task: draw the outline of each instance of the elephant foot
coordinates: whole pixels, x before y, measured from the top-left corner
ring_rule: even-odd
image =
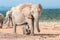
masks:
[[[25,35],[30,35],[30,30],[26,30],[22,33]]]
[[[34,36],[34,31],[31,30],[31,31],[30,35],[33,36]]]
[[[16,35],[17,34],[16,31],[13,31],[13,34]]]
[[[40,30],[37,31],[40,32]]]
[[[25,35],[29,35],[33,36],[34,34],[34,32],[30,32],[32,31],[30,29],[26,29],[25,31]]]
[[[16,35],[18,34],[14,32],[11,34]]]
[[[34,34],[29,34],[32,36],[34,36]]]
[[[31,31],[29,30],[28,29],[26,35],[30,35]]]
[[[33,36],[34,36],[34,32],[31,32],[30,35]]]
[[[0,26],[1,29],[3,27],[1,26]]]
[[[12,33],[12,34],[15,38],[17,35],[17,33]]]
[[[24,35],[30,35],[31,31],[28,29],[24,29],[23,32]]]

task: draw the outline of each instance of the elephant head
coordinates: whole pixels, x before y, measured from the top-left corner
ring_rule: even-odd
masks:
[[[39,16],[41,15],[42,9],[42,7],[39,3],[38,5],[34,5],[32,6],[32,10],[31,11],[34,18],[34,26],[38,27],[37,28],[37,31],[40,32],[39,25]]]

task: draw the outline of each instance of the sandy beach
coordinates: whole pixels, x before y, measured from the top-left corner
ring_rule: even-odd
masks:
[[[60,33],[60,22],[40,22],[39,24],[40,30],[39,34],[36,29],[36,27],[34,27],[34,34],[36,35],[32,36],[28,35],[23,35],[22,26],[17,26],[17,34],[15,36],[13,33],[13,27],[11,25],[11,28],[6,28],[8,27],[7,24],[4,24],[2,29],[0,29],[0,40],[60,40],[60,35],[59,37]]]

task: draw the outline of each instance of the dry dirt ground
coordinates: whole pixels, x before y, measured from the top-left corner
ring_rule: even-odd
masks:
[[[17,34],[15,36],[13,33],[13,28],[6,28],[8,27],[7,24],[4,24],[2,29],[0,29],[0,40],[60,40],[60,22],[40,22],[39,24],[40,28],[40,32],[38,33],[35,26],[34,31],[35,35],[33,36],[27,35],[23,35],[22,28],[22,26],[17,26]]]

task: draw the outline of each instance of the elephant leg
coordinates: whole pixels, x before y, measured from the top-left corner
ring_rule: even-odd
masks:
[[[17,27],[16,23],[13,27],[13,33],[16,34],[16,25]]]
[[[11,19],[12,25],[13,27],[13,23]]]
[[[32,24],[33,30],[32,28],[33,31],[33,35],[34,33],[34,19],[32,15]]]
[[[24,24],[23,31],[24,36],[25,34],[25,26]]]
[[[0,22],[0,28],[2,28],[2,24]]]
[[[2,29],[3,26],[3,22],[2,20],[1,27]]]
[[[11,24],[13,27],[13,22],[11,18],[10,21],[11,19]]]
[[[23,30],[23,34],[27,35],[25,34],[27,34],[27,30],[28,28],[27,27],[29,26],[25,25],[24,24]]]
[[[27,24],[25,24],[23,28],[23,34],[28,35],[30,35],[31,31],[30,32],[29,25]]]
[[[34,27],[32,23],[33,23],[32,20],[33,19],[28,19],[28,22],[29,28],[31,32],[31,33],[29,34],[34,35]]]
[[[11,24],[13,27],[13,22],[11,17],[10,20]]]
[[[31,31],[28,24],[27,24],[25,28],[26,32],[26,35],[30,35]]]
[[[3,25],[3,21],[1,21],[0,26],[1,29]]]
[[[10,19],[8,19],[8,27],[10,27]]]

